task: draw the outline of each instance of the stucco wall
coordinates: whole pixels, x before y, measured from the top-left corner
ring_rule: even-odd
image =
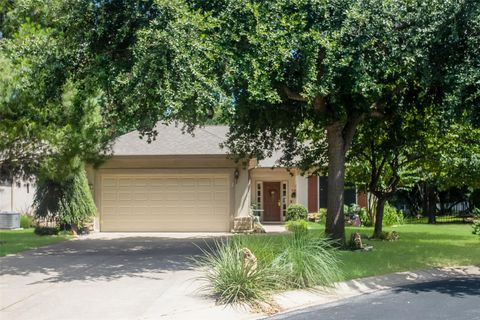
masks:
[[[244,216],[248,216],[250,212],[251,198],[251,185],[249,179],[249,174],[248,169],[242,168],[237,168],[239,175],[238,180],[234,184],[234,217]],[[235,179],[230,180],[235,181]]]
[[[35,192],[35,182],[21,181],[19,182],[15,181],[11,186],[4,185],[0,186],[0,211],[11,211],[23,213],[32,212],[32,208]]]
[[[300,175],[295,176],[296,182],[296,193],[297,203],[302,205],[306,208],[308,208],[308,177]]]

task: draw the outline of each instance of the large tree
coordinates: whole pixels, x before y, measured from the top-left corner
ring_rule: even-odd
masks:
[[[6,180],[19,175],[26,177],[49,171],[52,178],[68,176],[68,171],[74,172],[81,162],[101,160],[100,154],[108,153],[109,142],[116,136],[132,129],[151,130],[159,118],[165,121],[180,120],[192,125],[204,121],[212,116],[212,110],[219,105],[214,97],[215,90],[210,88],[202,74],[212,59],[203,53],[204,42],[198,35],[197,26],[203,22],[188,10],[184,2],[143,0],[121,1],[104,1],[50,0],[41,2],[30,0],[2,0],[0,46],[0,172]]]
[[[17,38],[17,31],[26,23],[47,31],[48,40],[38,48],[30,38],[23,42],[21,52],[34,48],[31,52],[42,55],[42,46],[52,46],[54,54],[38,61],[31,59],[32,68],[45,75],[43,80],[32,84],[39,94],[27,98],[42,111],[49,107],[51,101],[58,101],[66,84],[71,82],[85,102],[95,96],[110,130],[117,133],[136,127],[151,137],[153,126],[158,120],[185,122],[189,128],[208,120],[217,109],[227,115],[232,129],[228,145],[239,157],[266,156],[275,149],[284,149],[284,163],[305,168],[323,164],[323,156],[328,157],[329,191],[327,233],[336,239],[344,240],[343,192],[346,154],[352,142],[358,124],[366,118],[383,115],[391,101],[413,93],[420,97],[431,97],[430,105],[463,106],[478,100],[478,68],[473,67],[476,56],[472,50],[476,40],[468,40],[478,33],[478,1],[447,2],[438,0],[422,1],[363,1],[341,0],[323,1],[303,0],[257,1],[107,0],[103,1],[49,0],[39,5],[38,1],[18,0],[6,15],[5,39]],[[24,104],[15,95],[8,95],[15,103]],[[463,77],[455,77],[452,70],[462,71]],[[458,90],[445,90],[455,86]]]
[[[454,4],[431,0],[427,6],[423,1],[289,1],[228,1],[203,3],[196,6],[203,9],[217,26],[215,33],[221,54],[219,65],[222,88],[231,101],[230,135],[227,145],[240,157],[251,156],[264,157],[270,155],[273,150],[280,149],[284,152],[283,163],[292,166],[296,165],[304,169],[323,166],[328,161],[329,192],[326,231],[332,238],[343,241],[344,237],[343,198],[346,154],[354,138],[357,127],[364,119],[398,113],[395,109],[405,100],[418,99],[421,108],[438,108],[435,112],[445,112],[440,106],[446,101],[446,87],[452,83],[444,80],[449,63],[463,55],[454,46],[469,36],[469,32],[458,34],[456,29],[445,32],[444,28],[477,5],[471,1]],[[458,41],[444,37],[455,33]],[[442,48],[445,52],[440,55],[432,49]],[[452,105],[447,103],[444,109],[449,109]]]
[[[361,125],[349,155],[348,177],[360,185],[366,191],[375,197],[375,204],[372,209],[375,213],[370,215],[374,224],[374,237],[379,237],[382,232],[384,205],[392,198],[399,186],[409,187],[422,179],[420,168],[421,164],[428,162],[431,157],[435,155],[435,151],[444,149],[441,145],[432,150],[437,143],[438,118],[434,117],[431,109],[421,110],[416,108],[417,103],[421,105],[416,97],[409,102],[402,100],[402,107],[398,108],[394,114],[388,114],[379,119],[369,119]],[[414,105],[406,108],[410,103]]]

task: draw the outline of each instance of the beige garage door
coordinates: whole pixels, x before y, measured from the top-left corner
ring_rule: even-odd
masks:
[[[229,180],[227,175],[196,174],[167,174],[135,175],[103,174],[101,180],[100,227],[102,231],[228,231],[230,226],[229,203]]]

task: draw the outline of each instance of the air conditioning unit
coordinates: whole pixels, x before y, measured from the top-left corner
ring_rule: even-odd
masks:
[[[20,228],[20,213],[14,212],[0,212],[0,229],[16,229]]]

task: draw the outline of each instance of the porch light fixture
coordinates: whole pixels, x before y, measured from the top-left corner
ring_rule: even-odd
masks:
[[[239,177],[239,170],[237,169],[235,169],[234,174],[234,178],[235,184],[237,184]]]

